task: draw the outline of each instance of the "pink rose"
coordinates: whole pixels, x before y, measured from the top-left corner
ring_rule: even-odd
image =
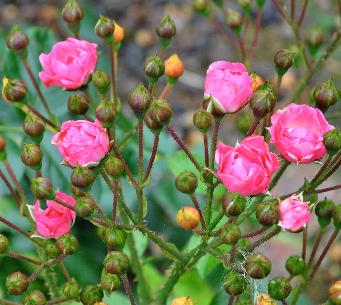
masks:
[[[109,152],[109,138],[106,130],[97,119],[94,123],[86,120],[80,120],[74,121],[70,120],[63,123],[60,131],[52,137],[52,144],[57,145],[59,152],[67,163],[74,167],[78,165],[84,166],[93,165],[97,165],[102,158]]]
[[[311,214],[308,206],[309,202],[303,202],[301,196],[296,195],[292,195],[292,196],[286,199],[279,204],[280,220],[279,225],[286,229],[293,231],[298,231],[308,223],[311,217]]]
[[[87,83],[90,75],[95,69],[97,59],[97,55],[96,51],[97,45],[84,40],[80,40],[73,38],[69,38],[66,40],[55,44],[50,53],[46,54],[42,53],[39,57],[39,59],[43,68],[43,71],[39,73],[39,77],[46,87],[54,86],[58,86],[64,89],[76,89]]]
[[[236,112],[246,105],[253,93],[253,79],[248,73],[244,65],[240,63],[232,63],[224,61],[217,61],[210,65],[207,71],[204,87],[204,96],[206,100],[211,97],[214,105],[221,111],[225,113],[232,113]],[[209,109],[213,106],[210,102]]]
[[[321,158],[327,153],[323,144],[323,135],[328,131],[334,128],[333,126],[328,124],[322,113],[319,109],[313,108],[307,105],[290,104],[285,108],[276,112],[271,118],[272,125],[269,129],[271,137],[271,143],[275,144],[276,148],[287,161],[301,163],[308,163]]]
[[[63,235],[69,233],[76,216],[76,213],[72,210],[68,208],[61,205],[55,201],[51,200],[47,200],[47,207],[44,211],[40,209],[40,202],[41,201],[37,200],[34,207],[32,207],[32,216],[35,220],[37,232],[42,236],[46,238],[58,238]],[[56,192],[56,197],[72,206],[75,206],[76,200],[70,196],[64,193],[60,192]]]
[[[269,151],[268,145],[262,136],[251,136],[246,138],[234,148],[223,144],[219,144],[215,156],[218,167],[217,173],[219,178],[230,192],[237,192],[245,196],[266,193],[268,189],[272,174],[279,168],[279,162],[275,154]]]

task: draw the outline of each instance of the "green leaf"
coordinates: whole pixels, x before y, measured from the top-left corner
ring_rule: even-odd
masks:
[[[201,258],[196,265],[196,267],[195,267],[198,271],[198,272],[202,279],[205,279],[211,271],[213,271],[221,262],[215,257],[208,255],[206,255]]]
[[[152,293],[154,294],[158,292],[158,290],[159,290],[164,278],[160,273],[153,265],[148,263],[149,264],[144,264],[143,269],[144,275],[148,282],[148,286],[150,287]]]
[[[148,239],[148,238],[139,231],[135,231],[131,233],[131,235],[133,238],[135,243],[135,247],[137,251],[138,256],[141,257],[142,257],[144,253],[147,248],[149,240]],[[130,256],[130,251],[128,247],[127,246],[124,248],[124,252]]]
[[[177,258],[171,254],[171,253],[164,249],[161,249],[163,255],[167,258],[171,260],[177,260]],[[172,242],[167,242],[167,244],[169,247],[175,249],[173,250],[178,250],[175,244],[171,243]]]
[[[223,0],[212,0],[213,3],[220,8],[224,8],[224,4]]]
[[[103,300],[105,303],[110,304],[128,305],[130,305],[130,302],[127,296],[120,292],[115,292],[110,295],[106,295]]]

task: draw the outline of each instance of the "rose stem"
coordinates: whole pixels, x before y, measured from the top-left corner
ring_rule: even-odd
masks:
[[[306,260],[307,245],[308,233],[308,225],[307,223],[302,233],[303,237],[302,248],[302,259],[305,260]]]
[[[200,220],[201,226],[203,231],[206,231],[206,226],[205,222],[200,206],[196,197],[195,194],[191,194],[191,199],[192,201],[194,206],[198,212],[200,216]]]
[[[154,140],[153,144],[152,151],[148,165],[144,176],[142,181],[143,181],[144,184],[147,180],[151,172],[156,156],[158,148],[159,140],[159,135],[154,135]]]
[[[136,305],[133,294],[132,289],[130,285],[129,281],[126,274],[125,274],[121,276],[121,278],[123,282],[125,290],[129,298],[131,305]]]
[[[1,170],[0,171],[0,176],[6,186],[9,190],[16,203],[19,208],[21,207],[20,199],[18,197],[15,191],[12,187],[10,183],[7,178]]]

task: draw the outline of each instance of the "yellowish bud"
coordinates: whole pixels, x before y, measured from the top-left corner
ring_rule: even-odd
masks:
[[[121,42],[124,38],[124,29],[118,24],[114,21],[114,27],[115,25],[113,36],[114,34],[114,42],[117,43]]]
[[[165,72],[166,76],[172,79],[176,79],[180,77],[184,72],[184,65],[180,58],[179,58],[177,54],[174,54],[168,58],[165,62]]]
[[[174,299],[172,303],[170,304],[173,305],[195,305],[195,303],[188,297],[181,297]]]

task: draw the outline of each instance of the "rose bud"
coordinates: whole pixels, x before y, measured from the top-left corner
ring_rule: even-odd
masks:
[[[173,112],[172,105],[166,100],[161,99],[157,99],[152,102],[149,109],[148,110],[148,114],[153,121],[163,126],[168,124],[173,114]]]
[[[100,238],[103,242],[104,241],[105,231],[106,231],[106,227],[102,226],[97,226],[97,231],[96,229],[97,234]]]
[[[243,20],[242,15],[238,12],[231,9],[229,9],[227,15],[226,22],[229,28],[237,33],[240,33],[241,29],[242,22]]]
[[[153,120],[150,116],[148,110],[144,118],[144,122],[146,125],[150,130],[152,132],[156,135],[159,135],[163,127],[162,125]]]
[[[254,73],[253,73],[249,76],[251,76],[253,80],[252,87],[253,91],[255,92],[260,86],[264,84],[264,81],[258,74]]]
[[[95,180],[96,179],[96,175],[93,171],[86,167],[77,166],[73,171],[71,175],[71,184],[75,186],[82,189],[86,189],[86,188],[90,187]]]
[[[313,95],[315,102],[317,108],[324,112],[331,106],[335,104],[338,100],[339,96],[338,97],[338,92],[331,78],[326,82],[322,83],[315,88],[313,94]]]
[[[130,95],[128,101],[129,104],[135,114],[138,118],[143,117],[145,113],[149,107],[153,99],[152,95],[150,93],[141,82],[133,91]]]
[[[116,228],[105,228],[103,236],[103,240],[107,247],[111,248],[114,250],[119,250],[123,249],[124,246],[127,238],[127,234],[124,230]]]
[[[6,149],[6,141],[4,137],[0,135],[0,161],[5,160],[7,156]]]
[[[204,16],[208,16],[210,13],[210,9],[208,4],[208,0],[192,0],[192,8],[198,13]]]
[[[212,124],[213,118],[211,114],[205,110],[203,109],[199,109],[193,116],[193,122],[194,126],[200,130],[201,132],[205,134],[211,126]]]
[[[79,245],[78,241],[74,235],[70,234],[66,234],[57,239],[57,246],[59,250],[60,254],[65,255],[70,255],[77,251],[79,247]]]
[[[332,156],[339,152],[341,148],[341,133],[340,129],[336,128],[334,129],[333,129],[324,134],[323,139],[323,143],[327,151],[328,155]]]
[[[175,36],[176,34],[176,28],[174,22],[171,18],[171,17],[167,15],[168,16],[163,17],[161,21],[156,30],[157,35],[161,38],[161,45],[164,49],[165,48],[169,45],[171,38]]]
[[[103,99],[98,105],[95,112],[96,114],[96,118],[101,122],[103,126],[108,127],[110,127],[115,119],[116,119],[116,112],[115,105],[108,99]]]
[[[100,18],[96,24],[95,27],[95,31],[97,35],[98,36],[103,39],[107,43],[111,43],[113,40],[114,27],[115,27],[114,23],[109,18],[102,16],[100,16]]]
[[[120,178],[123,174],[125,170],[124,167],[124,165],[121,160],[113,156],[111,156],[107,158],[104,164],[105,170],[107,173],[109,175],[114,179],[116,180]]]
[[[268,294],[262,293],[263,294],[259,294],[256,299],[256,304],[254,305],[277,305],[277,304]]]
[[[165,70],[165,65],[163,61],[156,55],[155,55],[148,57],[145,62],[144,71],[146,75],[149,82],[153,84],[154,83],[164,74]]]
[[[9,294],[12,295],[20,295],[24,293],[27,289],[29,285],[28,277],[24,274],[20,272],[14,272],[7,276],[6,281],[6,288]]]
[[[39,144],[29,144],[25,143],[22,151],[21,158],[24,164],[36,170],[40,170],[43,156],[41,149]]]
[[[41,291],[37,290],[33,290],[26,293],[23,298],[23,304],[26,305],[45,305],[47,301],[45,296]]]
[[[294,57],[292,53],[287,49],[281,49],[275,54],[274,61],[277,74],[281,76],[284,75],[293,64],[294,62]]]
[[[49,258],[55,258],[59,255],[59,251],[57,246],[56,241],[55,239],[46,239],[43,246],[46,254]]]
[[[262,87],[257,90],[253,95],[250,104],[250,106],[253,112],[254,117],[258,120],[260,120],[265,117],[266,114],[270,113],[274,110],[275,104],[276,106],[277,95],[275,91],[272,87],[270,83],[266,82],[266,83],[262,85]]]
[[[306,37],[306,42],[308,46],[309,51],[312,56],[315,56],[323,43],[325,38],[322,30],[318,28],[313,28],[308,34],[307,39]]]
[[[184,73],[184,65],[180,58],[179,58],[177,54],[174,54],[168,58],[165,62],[165,74],[167,77],[167,79],[168,83],[172,84],[176,82],[179,77]]]
[[[51,182],[48,178],[44,177],[36,177],[32,179],[31,184],[31,191],[35,198],[43,200],[49,199],[53,199],[55,195],[53,189]]]
[[[88,98],[85,94],[81,93],[77,93],[70,96],[68,100],[68,110],[72,113],[79,115],[84,115],[88,111],[90,104],[90,102]]]
[[[192,300],[188,297],[179,297],[175,299],[174,299],[170,305],[195,305],[194,301]]]
[[[222,241],[227,244],[236,244],[240,238],[241,236],[241,232],[239,226],[235,224],[228,224],[224,226],[219,230],[219,236]]]
[[[243,112],[238,114],[236,124],[238,129],[245,135],[246,135],[250,128],[254,120],[254,116],[246,112]]]
[[[340,230],[341,228],[341,205],[339,205],[335,207],[333,213],[333,219],[334,225],[337,230]]]
[[[184,206],[184,207],[180,209],[177,213],[176,218],[178,224],[182,229],[186,229],[191,230],[197,227],[200,222],[200,215],[197,209],[193,207],[189,206]]]
[[[197,176],[193,173],[189,171],[185,171],[181,173],[176,177],[176,179],[175,184],[177,189],[181,192],[187,194],[193,194],[195,191],[198,185],[198,180]]]
[[[11,30],[9,34],[7,35],[6,42],[8,48],[16,52],[20,52],[23,57],[25,58],[27,54],[27,47],[29,43],[29,39],[25,32],[22,31],[18,25],[14,25]]]
[[[341,305],[341,281],[337,281],[332,284],[332,285],[329,289],[329,300],[335,305]]]
[[[288,271],[290,275],[295,276],[300,275],[305,273],[307,267],[305,261],[299,256],[289,256],[287,260],[286,259],[285,267],[287,271]]]
[[[90,217],[94,211],[96,204],[94,200],[90,195],[86,196],[80,197],[77,199],[76,206],[77,215],[84,218]]]
[[[99,93],[104,94],[107,92],[110,86],[111,82],[110,76],[105,72],[101,70],[97,70],[92,74],[92,78],[91,80],[93,84],[98,91]]]
[[[115,21],[113,21],[114,25],[114,34],[113,32],[114,39],[114,43],[116,44],[120,44],[121,42],[124,38],[124,29]]]
[[[40,143],[42,139],[42,138],[45,128],[44,124],[39,120],[37,118],[33,113],[29,112],[26,116],[23,123],[23,128],[26,134],[27,134],[37,141],[36,142]]]
[[[123,252],[113,251],[109,253],[108,253],[104,260],[104,267],[106,271],[107,272],[113,274],[120,275],[125,274],[127,270],[129,265],[129,259]]]
[[[86,285],[82,290],[80,295],[80,299],[83,305],[93,305],[97,302],[101,302],[104,296],[103,290],[99,287],[94,285]]]
[[[279,221],[279,213],[278,208],[274,202],[270,202],[272,203],[264,203],[257,205],[256,213],[256,217],[260,224],[261,224],[265,226],[271,226],[275,224]]]
[[[16,79],[10,79],[4,78],[3,80],[3,84],[2,95],[5,101],[10,102],[22,102],[25,98],[27,94],[28,90],[28,89],[26,85],[22,80]]]
[[[254,279],[262,279],[269,275],[271,271],[272,265],[271,261],[268,258],[261,254],[258,253],[256,254],[249,255],[244,264],[245,269],[249,276]]]
[[[248,14],[250,12],[251,8],[251,0],[238,0],[238,3],[242,9],[243,9],[244,13]]]
[[[1,234],[0,235],[0,254],[3,254],[7,252],[9,248],[9,243],[8,239],[5,235]]]
[[[234,217],[235,216],[239,216],[244,210],[246,206],[246,199],[243,197],[238,195],[234,197],[233,200],[228,202],[225,208],[226,213],[230,216]]]
[[[266,1],[267,0],[256,0],[256,3],[259,8],[261,8],[265,5]]]
[[[318,217],[318,220],[321,226],[324,227],[329,224],[333,215],[333,212],[336,206],[334,202],[333,201],[326,198],[325,199],[317,203],[315,209],[315,213]]]
[[[285,299],[290,295],[292,288],[289,280],[283,277],[277,277],[268,282],[268,292],[270,296],[276,300],[280,301]]]
[[[77,0],[68,0],[64,6],[62,10],[61,14],[64,20],[68,25],[70,29],[73,33],[78,34],[80,25],[79,24],[80,22],[83,18],[84,14],[82,9]]]
[[[80,294],[80,287],[77,281],[73,278],[72,277],[69,281],[64,284],[63,289],[63,293],[66,298],[78,298]]]
[[[236,296],[241,294],[246,290],[247,286],[247,281],[244,275],[236,271],[229,271],[225,276],[223,280],[223,285],[224,289],[228,294],[232,296]]]
[[[107,292],[111,292],[119,289],[121,285],[120,278],[118,275],[114,274],[107,273],[104,271],[101,276],[101,281],[100,285],[103,290]]]

